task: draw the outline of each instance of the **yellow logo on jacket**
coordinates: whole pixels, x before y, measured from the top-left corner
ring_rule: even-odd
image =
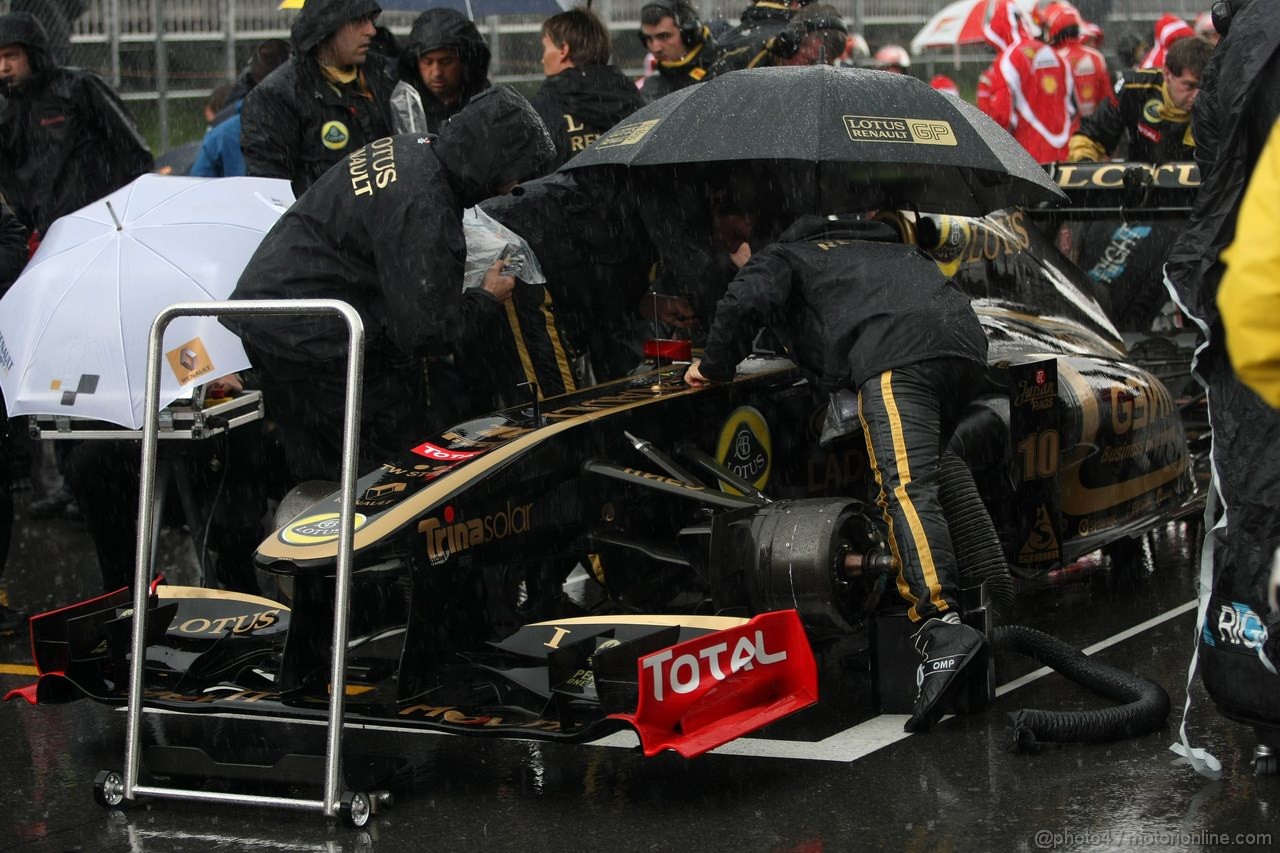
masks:
[[[346,147],[350,140],[350,133],[346,125],[339,121],[326,121],[321,130],[321,137],[323,145],[330,150],[340,150]]]

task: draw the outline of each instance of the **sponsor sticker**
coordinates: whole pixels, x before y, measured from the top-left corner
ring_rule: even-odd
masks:
[[[330,150],[341,150],[348,145],[350,138],[350,133],[345,124],[339,121],[329,121],[322,126],[321,137],[323,145]]]
[[[64,389],[62,381],[58,379],[53,380],[50,385],[50,391],[61,391],[60,406],[74,406],[79,396],[88,396],[96,393],[100,377],[92,374],[81,374],[74,389]]]
[[[460,519],[452,506],[445,507],[440,518],[433,517],[422,520],[418,525],[418,532],[424,536],[431,565],[441,565],[454,555],[475,546],[501,540],[526,533],[530,529],[532,518],[532,503],[513,505],[509,502],[503,510],[481,517],[465,520]]]
[[[902,143],[953,146],[958,144],[951,123],[940,119],[924,120],[887,117],[844,115],[843,122],[850,139],[856,142],[897,142]]]
[[[15,363],[10,351],[8,350],[6,342],[2,333],[0,333],[0,368],[6,376],[12,369]]]
[[[340,513],[332,512],[308,516],[291,523],[278,534],[283,542],[295,545],[314,545],[333,541],[338,537],[340,525]],[[354,530],[360,529],[366,521],[366,515],[355,513],[354,518]]]
[[[758,489],[763,489],[768,480],[771,470],[771,435],[768,425],[761,412],[753,407],[744,406],[732,411],[721,429],[717,447],[716,458],[737,476],[753,485]],[[739,492],[726,484],[721,484],[722,490],[735,494]]]
[[[1214,603],[1217,608],[1216,617],[1211,611],[1204,627],[1202,637],[1206,645],[1255,656],[1268,640],[1267,626],[1261,617],[1249,605],[1238,602],[1215,599]]]
[[[602,136],[596,141],[595,146],[598,149],[636,144],[641,142],[661,120],[655,119],[643,122],[620,125]]]
[[[201,339],[197,337],[165,353],[166,358],[179,384],[186,385],[198,377],[211,373],[214,369],[214,365]]]
[[[468,451],[447,449],[429,442],[424,442],[419,446],[412,448],[412,452],[418,455],[434,461],[450,463],[462,462],[482,454],[485,450]]]

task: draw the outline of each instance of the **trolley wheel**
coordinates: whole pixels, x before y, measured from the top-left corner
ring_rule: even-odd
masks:
[[[95,778],[93,784],[94,799],[101,807],[110,809],[120,807],[124,801],[124,788],[122,775],[115,771],[101,771]]]
[[[1270,755],[1256,756],[1254,762],[1254,768],[1255,776],[1259,777],[1274,776],[1280,775],[1280,756],[1271,753]]]
[[[374,814],[374,807],[368,795],[362,792],[356,792],[346,791],[341,797],[338,810],[341,818],[348,827],[359,829],[367,825]]]

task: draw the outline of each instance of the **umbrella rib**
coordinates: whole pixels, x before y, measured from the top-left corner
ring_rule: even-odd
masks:
[[[193,284],[210,300],[218,300],[219,298],[210,292],[198,281],[157,250],[126,233],[126,235],[132,243],[144,249],[159,259]]]
[[[45,321],[34,336],[30,348],[31,353],[37,351],[40,344],[53,321],[59,307],[71,292],[73,286],[69,286],[48,311]],[[81,276],[90,266],[94,265],[103,252],[110,248],[112,242],[108,241],[93,257],[92,261],[83,268]],[[18,387],[20,388],[25,381],[32,362],[28,360],[27,368],[23,372],[19,380]]]
[[[192,184],[165,199],[153,207],[141,214],[139,218],[149,216],[165,207],[167,205],[180,198],[187,193],[204,185],[207,182],[202,181]]]

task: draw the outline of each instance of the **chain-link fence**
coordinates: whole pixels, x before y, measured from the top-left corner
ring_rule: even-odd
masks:
[[[69,63],[95,70],[133,103],[140,121],[157,150],[198,137],[204,128],[202,105],[211,90],[234,78],[257,42],[269,37],[286,37],[296,12],[278,10],[279,0],[41,0],[82,10],[72,28]],[[541,79],[540,16],[515,16],[477,20],[493,52],[490,78],[532,91]],[[828,0],[874,48],[887,43],[908,44],[914,33],[949,0]],[[1112,45],[1124,31],[1135,30],[1149,36],[1154,21],[1167,11],[1189,19],[1208,7],[1208,0],[1077,0],[1082,12],[1103,24]],[[645,54],[637,38],[639,9],[648,0],[593,0],[592,8],[607,22],[614,35],[614,62],[631,75],[639,75]],[[954,51],[931,51],[917,58],[912,71],[927,80],[938,70],[957,78],[963,91],[970,91],[979,72],[990,60],[989,52],[979,47]],[[734,22],[747,0],[692,0],[707,21],[720,17]],[[388,11],[379,20],[398,36],[407,34],[415,13]],[[0,0],[0,8],[7,12],[12,0]]]

